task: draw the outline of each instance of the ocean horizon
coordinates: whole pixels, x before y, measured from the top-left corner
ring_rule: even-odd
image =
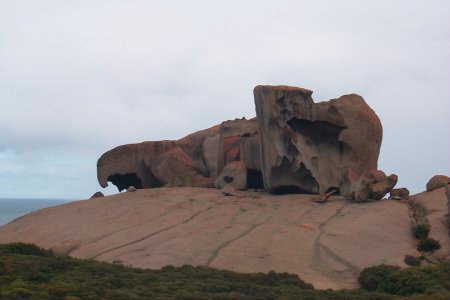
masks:
[[[53,199],[31,198],[0,198],[0,226],[4,225],[12,221],[17,218],[27,214],[33,211],[66,203],[70,202],[75,200],[63,199]]]

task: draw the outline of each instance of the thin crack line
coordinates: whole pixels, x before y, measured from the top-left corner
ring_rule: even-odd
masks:
[[[181,222],[164,228],[133,241],[105,250],[93,256],[89,257],[89,259],[95,259],[104,254],[110,252],[129,246],[140,242],[150,238],[161,233],[172,229],[178,226],[183,225],[191,221],[196,217],[204,212],[205,212],[211,209],[213,207],[208,207],[207,209],[200,211],[199,211],[188,218]]]

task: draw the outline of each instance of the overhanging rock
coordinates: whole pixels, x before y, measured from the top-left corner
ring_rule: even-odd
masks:
[[[312,91],[302,88],[283,86],[257,86],[254,90],[257,117],[249,120],[244,118],[227,121],[207,129],[196,132],[176,141],[155,141],[119,146],[103,154],[97,162],[97,174],[100,185],[104,188],[110,181],[121,190],[134,186],[139,189],[165,186],[222,187],[231,185],[240,190],[248,188],[264,188],[271,193],[301,193],[322,194],[337,193],[361,202],[370,199],[380,199],[393,188],[397,180],[395,175],[387,176],[382,172],[377,170],[377,162],[382,139],[382,128],[379,118],[360,96],[353,94],[340,97],[326,102],[316,103],[311,99]]]
[[[324,194],[333,191],[347,197],[362,201],[370,198],[379,199],[392,189],[397,180],[396,176],[386,177],[381,171],[377,171],[377,162],[382,139],[382,128],[379,118],[360,96],[355,94],[346,95],[326,102],[314,103],[311,90],[286,86],[257,86],[254,90],[256,110],[259,128],[261,168],[266,189],[277,194],[289,191]]]

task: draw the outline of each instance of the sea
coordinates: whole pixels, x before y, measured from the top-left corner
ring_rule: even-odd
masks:
[[[14,199],[0,198],[0,226],[1,226],[10,222],[17,218],[22,216],[33,211],[41,209],[66,203],[73,200],[47,199]]]

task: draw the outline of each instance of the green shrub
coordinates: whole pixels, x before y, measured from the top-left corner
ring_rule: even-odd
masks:
[[[404,259],[405,264],[409,265],[410,266],[420,266],[422,261],[421,258],[409,255],[406,255]]]
[[[414,226],[413,225],[412,230],[414,237],[420,240],[427,239],[430,231],[430,226],[427,224],[418,224]]]
[[[15,300],[22,300],[29,299],[32,295],[33,297],[33,292],[28,289],[20,287],[16,287],[18,288],[11,288],[6,290],[1,293],[2,299]]]
[[[396,267],[383,265],[370,267],[363,270],[360,275],[359,280],[362,288],[366,290],[397,295],[401,295],[408,296],[418,294],[427,294],[431,295],[446,294],[450,293],[450,261],[444,261],[442,263],[425,267],[415,267],[403,269]],[[431,296],[429,299],[433,299]]]
[[[380,265],[376,266],[369,267],[363,270],[358,277],[358,281],[362,288],[369,291],[374,291],[378,289],[379,285],[392,275],[392,274],[401,269],[397,266],[385,265]]]
[[[33,244],[21,243],[12,243],[8,244],[0,244],[0,254],[19,254],[24,255],[45,256],[53,256],[53,255],[52,251],[41,248]]]
[[[61,283],[57,282],[59,283],[54,283],[47,286],[47,291],[51,298],[56,299],[60,299],[66,296],[68,296],[69,293],[73,291],[73,286],[72,288],[69,284],[63,283]]]
[[[417,250],[421,252],[433,252],[440,249],[441,247],[441,246],[440,242],[436,240],[431,238],[426,238],[428,239],[421,240],[418,245]]]
[[[191,299],[226,300],[230,299],[249,300],[265,299],[288,300],[306,299],[311,300],[403,300],[400,295],[423,293],[427,295],[442,295],[441,299],[450,299],[445,297],[450,293],[450,261],[421,268],[411,268],[403,270],[394,266],[378,266],[365,269],[360,276],[361,285],[367,289],[342,290],[338,291],[328,290],[317,290],[294,274],[270,272],[245,274],[205,267],[184,266],[180,267],[169,266],[159,270],[146,270],[89,260],[84,260],[63,256],[46,256],[47,252],[39,254],[40,248],[16,245],[8,247],[2,245],[0,253],[0,261],[3,266],[3,274],[0,274],[0,300],[81,300],[97,300],[101,299],[116,300],[143,300],[149,299],[162,300]],[[430,296],[419,300],[434,299]]]
[[[427,290],[427,278],[425,274],[418,269],[413,268],[401,269],[399,267],[384,265],[379,266],[369,267],[361,272],[359,279],[362,288],[371,291],[375,291],[397,295],[409,295],[423,293]]]
[[[425,274],[418,269],[414,268],[405,269],[399,270],[389,274],[389,275],[385,280],[380,283],[377,290],[381,292],[397,295],[408,295],[419,294],[424,293],[427,289],[427,278]]]

